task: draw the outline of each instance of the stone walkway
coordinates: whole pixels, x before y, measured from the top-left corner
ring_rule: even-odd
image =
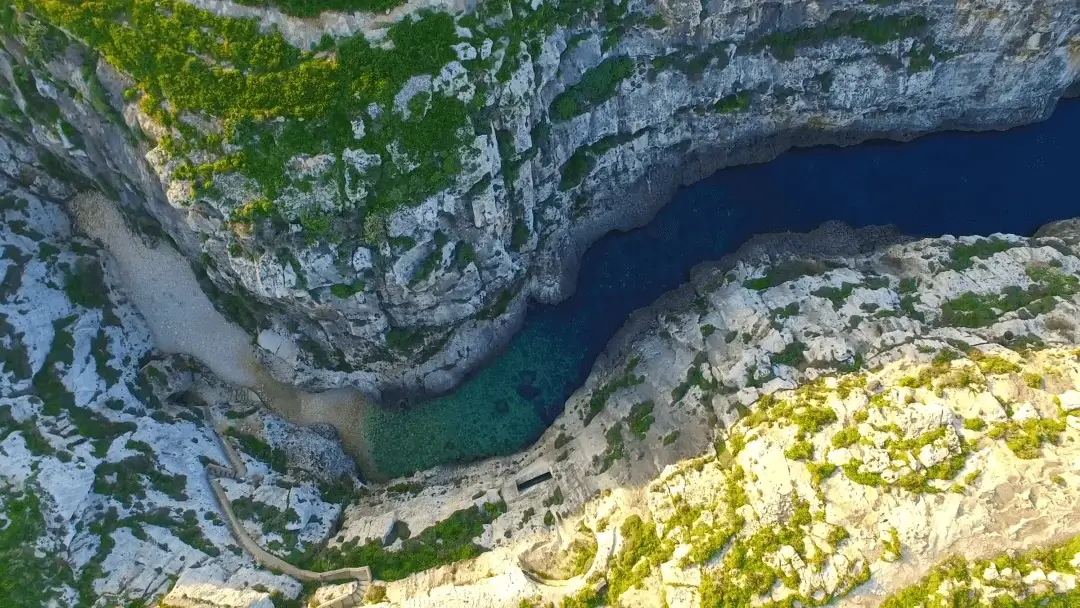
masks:
[[[367,589],[373,580],[370,568],[366,566],[355,568],[345,568],[322,572],[307,571],[296,567],[260,547],[245,530],[242,521],[235,515],[226,493],[217,478],[222,477],[241,481],[247,477],[247,471],[242,459],[232,446],[224,437],[212,415],[206,411],[206,417],[230,465],[228,467],[212,463],[205,466],[208,481],[226,517],[227,524],[236,541],[263,567],[303,581],[328,582],[354,580],[359,584],[354,591],[319,604],[314,608],[349,608],[363,604]]]

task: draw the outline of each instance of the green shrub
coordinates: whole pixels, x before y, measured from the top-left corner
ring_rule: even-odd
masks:
[[[752,98],[752,94],[748,91],[741,91],[727,95],[714,104],[714,110],[718,113],[736,113],[749,109]]]
[[[626,457],[624,440],[622,436],[620,424],[614,424],[605,434],[607,447],[600,457],[600,465],[599,472],[603,472],[607,470],[616,462]]]
[[[956,271],[962,271],[972,267],[974,263],[973,258],[987,259],[995,254],[1019,246],[1016,244],[996,238],[980,239],[969,245],[961,244],[955,245],[950,252],[950,262],[946,264],[946,267]]]
[[[487,550],[473,542],[473,538],[480,536],[485,526],[507,510],[505,503],[489,504],[482,509],[472,506],[455,512],[451,516],[416,535],[403,540],[398,551],[389,551],[377,540],[358,546],[355,541],[348,541],[339,546],[318,548],[293,560],[299,567],[321,572],[343,567],[370,566],[374,577],[381,581],[394,581],[402,579],[414,573],[475,557]]]
[[[553,120],[566,120],[591,109],[614,96],[618,91],[619,84],[635,72],[635,62],[629,57],[621,56],[606,59],[598,65],[584,73],[579,83],[570,87],[556,97],[551,103],[550,114]]]
[[[285,164],[295,155],[329,153],[339,158],[330,176],[342,184],[346,169],[339,156],[345,148],[356,145],[350,122],[372,103],[387,108],[403,84],[413,75],[434,73],[457,56],[452,47],[458,40],[453,17],[446,12],[422,11],[388,26],[385,46],[371,46],[362,32],[338,42],[335,53],[327,57],[301,51],[289,45],[277,30],[261,32],[258,20],[220,17],[177,0],[107,0],[89,3],[42,0],[31,7],[38,15],[81,39],[114,66],[131,76],[141,94],[140,107],[162,124],[181,131],[186,144],[169,146],[175,152],[187,145],[216,150],[224,140],[239,150],[202,165],[186,167],[177,177],[195,179],[199,187],[218,173],[238,171],[258,182],[267,200],[275,200],[290,183]],[[423,116],[407,119],[387,111],[365,131],[363,148],[381,151],[383,162],[367,206],[371,213],[418,201],[449,184],[460,169],[461,137],[471,129],[467,107],[456,98],[436,95]],[[382,10],[398,4],[398,0],[265,0],[287,10],[309,16],[327,8]],[[176,117],[185,111],[223,120],[223,138],[203,138]],[[397,167],[385,146],[396,141],[403,152],[424,162],[405,174]],[[308,238],[318,238],[334,227],[325,217],[310,217],[303,221]],[[264,4],[264,0],[245,0],[249,3]]]
[[[964,428],[968,430],[977,431],[983,431],[986,427],[986,423],[982,419],[976,418],[964,418]]]
[[[773,364],[778,364],[790,366],[795,366],[806,360],[804,354],[807,345],[799,341],[795,341],[786,345],[783,351],[772,355],[771,359]]]
[[[609,381],[596,390],[590,398],[588,403],[588,407],[583,419],[584,425],[588,426],[592,419],[603,410],[609,398],[618,390],[635,386],[644,382],[644,377],[632,375],[638,363],[638,359],[632,359],[627,365],[622,375]]]
[[[560,175],[559,190],[565,191],[578,186],[591,171],[595,164],[595,158],[585,149],[579,149],[564,163],[560,169]]]
[[[58,557],[38,552],[37,547],[39,539],[47,534],[47,527],[39,499],[32,490],[25,493],[0,492],[3,508],[0,518],[0,569],[3,579],[0,583],[0,605],[13,608],[32,608],[66,602],[61,596],[61,587],[72,583],[73,574],[66,562]]]
[[[607,599],[609,605],[615,605],[618,598],[627,590],[646,578],[651,572],[670,557],[674,547],[670,540],[663,540],[658,537],[654,525],[645,523],[638,515],[632,515],[625,520],[620,528],[622,539],[620,550],[611,560],[609,564]]]
[[[383,602],[387,596],[386,586],[379,584],[372,584],[366,591],[364,599],[365,603],[372,604],[377,604]]]
[[[644,440],[655,419],[653,415],[654,404],[652,400],[648,400],[636,404],[632,407],[627,422],[631,432],[640,439]]]
[[[837,467],[833,464],[825,462],[819,463],[808,463],[807,467],[811,475],[812,483],[817,486],[825,479],[832,475],[835,471]]]
[[[827,23],[819,26],[775,33],[762,37],[753,43],[752,48],[756,51],[768,49],[778,60],[789,61],[795,58],[797,48],[816,45],[847,36],[858,38],[869,44],[880,45],[895,40],[918,36],[927,28],[929,21],[921,15],[900,15],[868,17],[847,11],[836,11],[829,19]]]
[[[314,17],[325,11],[348,12],[363,12],[382,13],[402,4],[404,0],[237,0],[237,4],[260,7],[275,7],[287,14],[299,17]]]
[[[1041,389],[1043,385],[1043,379],[1042,375],[1035,373],[1024,373],[1022,377],[1025,384],[1027,386],[1034,389]]]
[[[977,365],[984,374],[992,375],[993,374],[1005,374],[1019,372],[1021,367],[999,356],[982,357],[977,361]]]
[[[1015,286],[1006,287],[998,295],[967,292],[956,298],[941,304],[941,323],[948,326],[965,327],[985,327],[993,324],[1003,315],[1026,307],[1032,308],[1039,313],[1048,312],[1055,307],[1057,298],[1068,298],[1080,292],[1080,278],[1064,274],[1052,267],[1031,266],[1025,271],[1032,283],[1025,289]]]
[[[851,426],[843,429],[835,434],[832,439],[832,445],[837,448],[846,448],[858,442],[861,437],[861,435],[857,427]]]
[[[787,458],[793,460],[810,460],[813,456],[813,446],[809,441],[801,440],[795,443],[789,448],[784,453]]]
[[[273,470],[280,473],[286,473],[288,466],[287,457],[285,451],[271,446],[260,438],[250,434],[240,432],[230,428],[226,431],[226,435],[233,438],[238,442],[240,449],[249,454],[255,459],[266,463]]]

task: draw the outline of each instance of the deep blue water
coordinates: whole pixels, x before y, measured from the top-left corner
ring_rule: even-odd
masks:
[[[466,460],[515,451],[536,439],[561,411],[566,396],[582,383],[591,364],[630,313],[684,282],[693,265],[728,254],[756,233],[783,231],[808,231],[828,220],[841,220],[854,226],[893,224],[906,234],[921,236],[1008,233],[1028,234],[1049,221],[1080,215],[1073,178],[1080,170],[1075,159],[1080,133],[1080,101],[1063,103],[1049,121],[1004,132],[933,134],[908,143],[872,142],[848,148],[824,147],[791,151],[770,162],[727,169],[680,191],[647,226],[630,232],[609,234],[591,248],[582,261],[576,294],[556,306],[533,306],[522,329],[507,351],[453,393],[406,411],[391,412],[372,409],[364,423],[372,460],[384,474],[399,474],[444,462]]]

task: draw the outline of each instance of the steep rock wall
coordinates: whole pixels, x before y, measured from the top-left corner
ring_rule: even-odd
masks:
[[[386,28],[345,28],[298,57],[269,21],[281,22],[290,42],[314,41],[317,24],[266,13],[265,22],[216,19],[174,3],[165,23],[184,32],[183,15],[207,31],[237,26],[237,45],[266,43],[285,59],[269,73],[285,74],[256,118],[230,98],[246,98],[262,68],[252,58],[205,41],[183,49],[214,74],[208,93],[171,85],[161,56],[151,69],[123,55],[117,42],[69,14],[62,1],[29,2],[31,14],[9,15],[0,70],[10,86],[4,133],[33,143],[40,157],[6,161],[5,173],[32,180],[33,168],[62,162],[153,217],[202,272],[221,305],[268,345],[294,342],[300,352],[272,366],[285,381],[315,389],[351,384],[389,401],[450,388],[505,343],[523,317],[527,299],[555,303],[572,292],[578,259],[588,245],[610,229],[640,226],[682,185],[724,166],[767,159],[794,145],[858,142],[869,137],[909,138],[932,130],[1000,128],[1045,118],[1076,78],[1078,9],[1070,2],[761,3],[676,1],[614,5],[489,3],[455,15],[452,27],[431,12]],[[313,102],[311,90],[340,76],[346,84],[344,102]],[[46,24],[54,24],[104,53],[104,60]],[[366,72],[385,75],[375,94],[361,80]],[[201,3],[221,15],[234,14],[231,3]],[[147,48],[160,49],[171,43],[155,31]],[[288,81],[291,68],[313,74],[311,80]],[[233,87],[236,70],[249,79]],[[340,75],[358,64],[360,76]],[[392,70],[377,67],[390,56]]]

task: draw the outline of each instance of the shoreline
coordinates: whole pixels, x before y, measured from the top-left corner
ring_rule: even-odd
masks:
[[[1022,108],[1006,113],[1019,114],[1016,121],[993,120],[984,124],[976,118],[959,118],[936,129],[912,131],[886,131],[858,130],[834,132],[796,129],[737,145],[732,149],[718,148],[714,155],[700,150],[683,158],[649,170],[645,175],[607,200],[636,201],[633,207],[628,205],[593,216],[561,239],[550,239],[538,253],[537,272],[528,276],[521,295],[515,299],[506,317],[462,335],[452,335],[442,352],[465,351],[469,356],[457,359],[453,371],[444,370],[446,363],[437,355],[397,379],[376,381],[375,392],[364,391],[372,402],[382,408],[389,401],[409,408],[422,407],[431,400],[453,394],[459,387],[473,379],[506,351],[525,323],[531,304],[557,306],[576,293],[581,261],[589,249],[610,234],[629,232],[647,226],[661,209],[673,201],[678,191],[710,177],[722,170],[746,165],[767,163],[788,152],[823,147],[849,147],[877,141],[902,144],[922,137],[950,133],[994,133],[1036,124],[1050,118],[1062,100],[1071,99],[1072,95],[1064,95],[1040,108]],[[424,379],[436,370],[440,371],[441,390],[428,390]]]

